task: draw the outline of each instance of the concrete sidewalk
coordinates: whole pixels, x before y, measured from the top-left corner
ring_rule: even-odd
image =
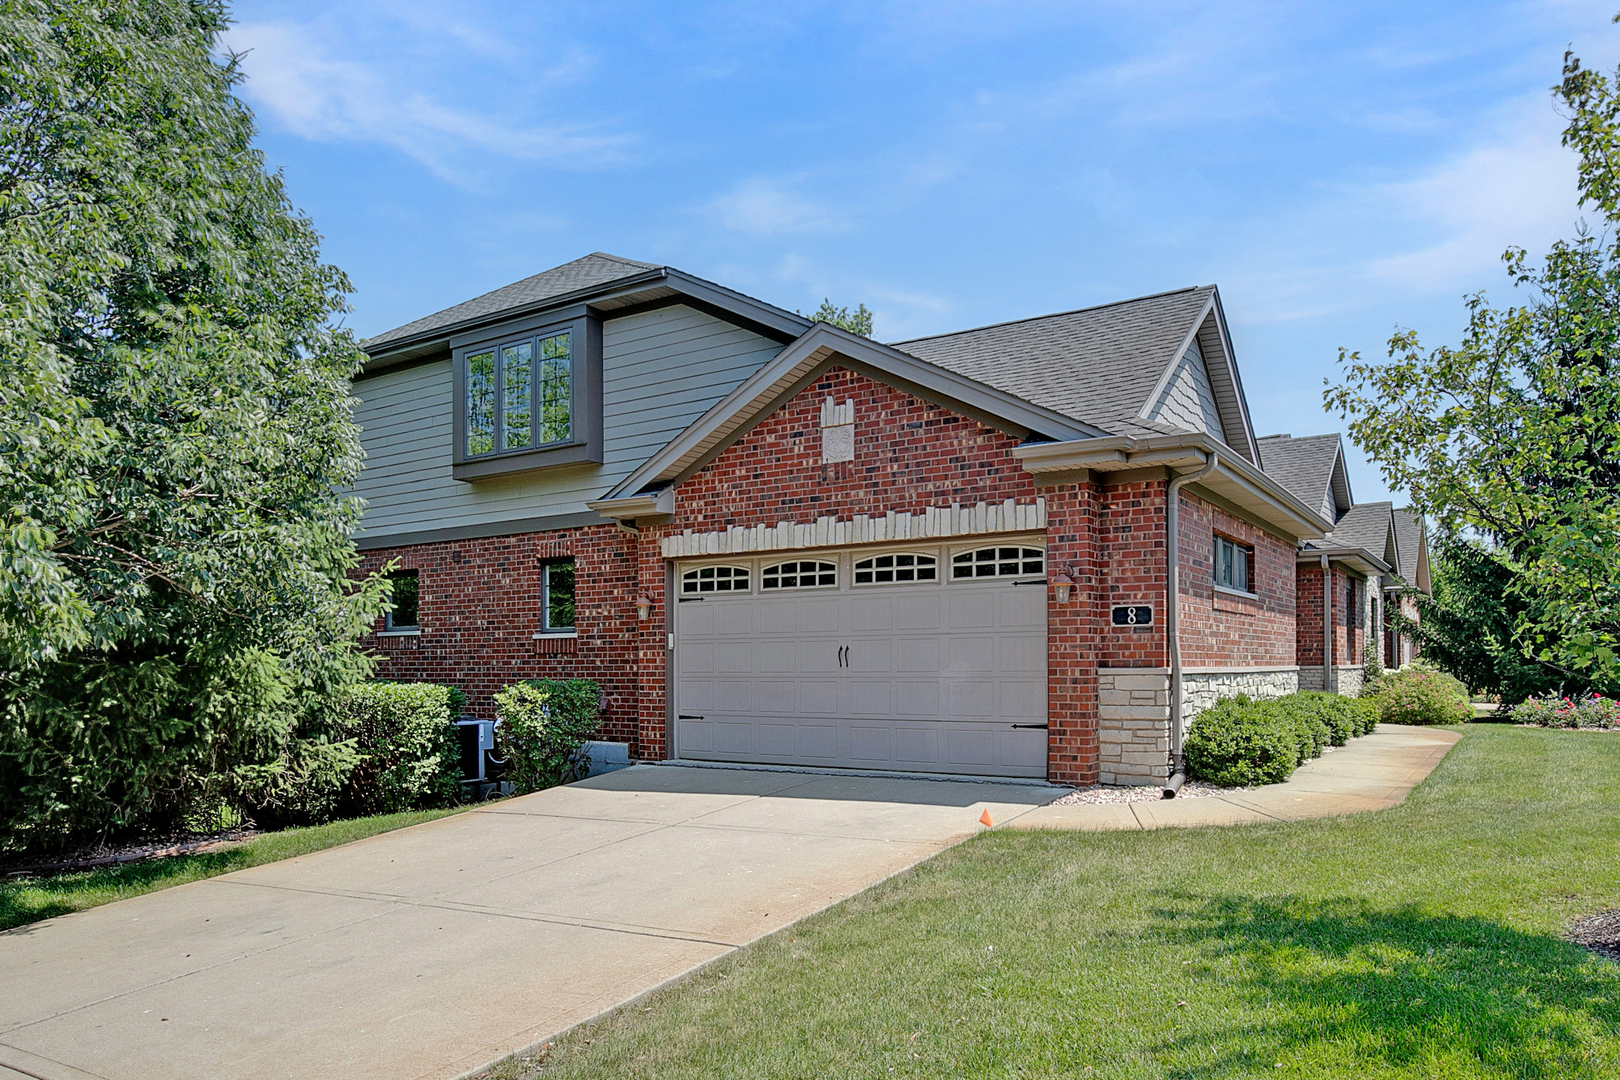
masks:
[[[1011,828],[1098,831],[1145,829],[1180,826],[1234,825],[1289,821],[1383,809],[1399,804],[1435,767],[1461,736],[1458,731],[1382,724],[1372,733],[1304,764],[1284,783],[1219,795],[1171,800],[1041,807],[1010,822]]]
[[[872,885],[983,829],[977,819],[987,807],[997,823],[1012,820],[1062,793],[1046,785],[919,780],[666,766],[641,766],[301,857],[158,892],[0,934],[0,1080],[26,1076],[47,1080],[201,1080],[335,1076],[397,1080],[453,1077],[475,1070],[620,1004]]]

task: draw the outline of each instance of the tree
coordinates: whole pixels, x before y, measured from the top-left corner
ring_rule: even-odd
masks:
[[[1460,345],[1425,351],[1411,331],[1391,337],[1388,363],[1364,363],[1358,353],[1340,351],[1344,381],[1325,390],[1324,401],[1350,419],[1350,437],[1379,465],[1391,488],[1409,490],[1414,505],[1435,520],[1442,538],[1483,538],[1504,575],[1503,588],[1515,612],[1513,638],[1523,652],[1573,678],[1610,691],[1620,688],[1620,238],[1581,229],[1573,239],[1556,243],[1538,267],[1516,247],[1504,255],[1511,281],[1531,295],[1524,306],[1494,309],[1480,293],[1468,299],[1469,323]],[[1579,198],[1611,229],[1620,222],[1620,102],[1613,83],[1566,54],[1562,82],[1553,91],[1568,113],[1563,142],[1579,154]]]
[[[806,317],[815,322],[825,322],[862,337],[871,337],[873,330],[873,313],[862,303],[854,313],[846,307],[837,307],[825,297],[820,307],[812,314]]]
[[[350,583],[359,506],[341,495],[356,479],[361,459],[347,384],[363,357],[349,333],[333,326],[350,286],[340,271],[319,262],[317,236],[251,147],[252,117],[231,91],[240,77],[235,58],[215,59],[226,13],[216,0],[0,0],[0,477],[0,846],[34,843],[75,830],[105,831],[171,821],[202,799],[226,797],[260,807],[287,803],[295,788],[333,790],[355,758],[330,712],[337,693],[369,671],[353,643],[382,602],[382,582]]]
[[[1525,602],[1516,584],[1516,570],[1483,542],[1443,537],[1437,539],[1431,558],[1433,597],[1416,595],[1419,620],[1398,619],[1400,631],[1418,640],[1423,657],[1476,690],[1500,695],[1505,702],[1516,702],[1553,691],[1578,694],[1590,688],[1583,680],[1527,655],[1515,637],[1520,622],[1534,623],[1536,614],[1525,610]]]

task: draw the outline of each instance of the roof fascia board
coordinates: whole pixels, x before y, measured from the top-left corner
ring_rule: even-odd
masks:
[[[379,370],[446,348],[449,340],[515,320],[549,316],[555,310],[601,302],[635,294],[663,282],[707,308],[707,312],[746,326],[787,344],[803,334],[811,324],[808,319],[669,267],[657,267],[634,275],[494,313],[484,314],[388,343],[370,355],[365,370]],[[612,318],[636,312],[635,304],[602,312],[603,317]]]
[[[1242,429],[1247,446],[1247,458],[1250,463],[1258,465],[1260,458],[1258,446],[1246,397],[1237,363],[1229,329],[1217,285],[1213,290],[1211,298],[1217,333],[1222,346],[1224,361],[1238,405]]]
[[[1301,564],[1318,564],[1322,556],[1327,556],[1331,561],[1340,562],[1351,566],[1363,573],[1382,575],[1391,573],[1394,569],[1381,558],[1364,549],[1351,547],[1321,548],[1313,546],[1299,550],[1296,555],[1296,561]]]
[[[1065,443],[1035,443],[1017,447],[1013,452],[1029,472],[1038,473],[1083,468],[1104,472],[1154,465],[1184,464],[1190,467],[1208,460],[1208,454],[1221,454],[1217,473],[1200,485],[1230,498],[1215,481],[1216,477],[1266,508],[1268,520],[1297,538],[1325,537],[1333,525],[1272,478],[1244,459],[1231,457],[1230,448],[1203,432],[1144,438],[1116,436]]]
[[[822,322],[814,324],[607,494],[606,500],[640,492],[652,486],[677,483],[712,457],[710,452],[729,444],[791,396],[817,368],[839,357],[855,370],[933,400],[979,414],[973,418],[996,418],[998,427],[1023,435],[1033,432],[1055,439],[1083,440],[1097,433],[1095,429],[905,354]]]

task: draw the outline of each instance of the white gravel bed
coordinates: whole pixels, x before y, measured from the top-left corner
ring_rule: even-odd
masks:
[[[1051,803],[1056,806],[1082,804],[1126,803],[1140,801],[1157,801],[1163,798],[1163,786],[1115,787],[1098,785],[1077,789]],[[1224,788],[1203,781],[1186,781],[1176,798],[1196,798],[1243,791],[1247,788]]]

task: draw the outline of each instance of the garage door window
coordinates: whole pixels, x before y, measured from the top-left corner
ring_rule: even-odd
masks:
[[[954,555],[952,561],[952,575],[954,579],[1044,574],[1044,552],[1040,549],[1027,547],[999,546],[983,548]]]
[[[937,580],[937,558],[932,555],[913,553],[891,553],[870,557],[854,563],[854,585],[863,585]]]
[[[748,592],[750,573],[747,567],[731,566],[711,566],[686,571],[682,577],[682,593],[686,595],[732,592]]]
[[[837,571],[835,563],[811,560],[782,563],[766,567],[762,572],[761,584],[764,590],[828,587],[837,587]]]

